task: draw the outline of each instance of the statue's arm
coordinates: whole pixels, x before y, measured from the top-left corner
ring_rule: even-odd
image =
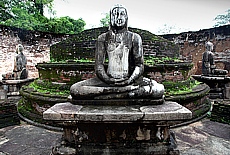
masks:
[[[212,73],[213,73],[215,68],[216,68],[214,57],[214,55],[211,51],[210,54],[209,58],[210,60],[209,59],[210,63],[210,68]]]
[[[109,77],[106,72],[104,66],[105,56],[106,52],[105,45],[105,35],[103,34],[99,36],[96,44],[95,61],[95,71],[98,78],[102,81],[108,84],[114,84],[114,79]]]
[[[209,62],[210,60],[210,65],[215,65],[214,56],[214,55],[211,51],[210,53],[209,60],[210,58]]]
[[[143,53],[142,40],[140,36],[140,35],[134,33],[133,36],[134,34],[133,43],[133,52],[135,63],[135,68],[132,74],[129,79],[130,83],[132,83],[139,78],[143,74],[144,70],[144,64]]]

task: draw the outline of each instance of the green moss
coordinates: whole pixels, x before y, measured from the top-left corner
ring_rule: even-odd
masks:
[[[182,82],[182,81],[177,82],[169,81],[163,82],[163,84],[164,84],[166,88],[165,95],[169,95],[168,96],[172,95],[176,95],[192,92],[192,89],[199,85],[201,83],[195,80],[188,79],[188,80]]]
[[[144,64],[150,66],[154,66],[156,64],[161,64],[172,63],[176,63],[183,62],[183,61],[177,58],[173,58],[165,56],[166,57],[159,57],[149,56],[145,56],[144,59]],[[55,59],[51,59],[50,63],[66,63],[70,62],[79,63],[95,63],[95,59],[91,58],[83,58],[79,59],[67,60],[56,61]],[[104,61],[107,63],[108,63],[108,58]]]
[[[60,86],[52,84],[52,82],[46,81],[44,81],[44,84],[40,85],[37,83],[37,80],[33,82],[28,85],[27,87],[32,88],[36,91],[40,93],[47,94],[62,95],[64,95],[65,96],[70,94],[69,87],[67,87],[64,89]]]
[[[144,59],[144,64],[149,66],[153,66],[157,64],[161,64],[174,63],[183,62],[177,58],[165,57],[157,57],[149,56],[145,56]]]

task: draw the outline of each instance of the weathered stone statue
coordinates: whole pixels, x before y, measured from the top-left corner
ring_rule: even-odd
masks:
[[[203,54],[202,59],[202,74],[205,75],[213,74],[213,70],[216,68],[214,60],[214,54],[212,53],[213,49],[213,43],[212,43],[208,41],[205,45],[206,50]]]
[[[126,155],[131,154],[179,154],[179,150],[175,150],[177,146],[174,135],[169,129],[171,124],[175,124],[175,121],[192,118],[192,112],[175,102],[169,101],[163,102],[164,86],[151,79],[141,77],[144,70],[142,42],[141,37],[137,34],[127,30],[127,24],[128,18],[126,9],[122,5],[117,5],[111,9],[110,14],[111,19],[109,31],[100,35],[98,38],[96,48],[96,59],[95,70],[97,77],[79,82],[71,86],[70,91],[73,99],[72,102],[58,103],[47,110],[43,113],[43,119],[52,121],[63,127],[63,137],[61,145],[56,146],[52,150],[52,155],[69,154],[67,155],[80,154],[105,154],[109,155],[118,154]],[[104,63],[106,58],[108,58],[108,65]],[[118,104],[127,102],[129,104]],[[159,100],[160,104],[154,104],[158,102]]]
[[[213,75],[211,76],[216,75],[224,75],[228,74],[228,71],[226,70],[220,69],[216,69],[215,61],[214,58],[214,54],[212,53],[213,49],[213,42],[212,44],[209,40],[205,45],[206,50],[203,54],[202,59],[202,74],[205,75]]]
[[[70,87],[70,91],[73,99],[100,99],[123,98],[140,98],[144,97],[157,98],[162,98],[164,91],[164,87],[162,84],[158,84],[156,81],[146,78],[142,77],[144,67],[142,41],[141,37],[138,34],[128,31],[127,22],[128,24],[128,18],[127,11],[125,7],[121,5],[115,5],[110,11],[110,24],[109,31],[100,35],[97,40],[95,58],[95,70],[97,77],[87,80],[76,83]],[[107,57],[108,59],[108,66],[104,64]]]
[[[230,80],[228,76],[227,77],[228,71],[226,70],[220,69],[216,69],[215,61],[214,58],[214,54],[212,53],[213,47],[213,43],[212,43],[208,41],[205,45],[206,50],[203,54],[202,61],[202,75],[194,75],[192,76],[195,80],[206,83],[210,88],[209,94],[209,98],[213,99],[220,98],[229,98],[229,93],[228,84]]]
[[[17,56],[15,57],[14,64],[14,70],[13,70],[15,73],[15,78],[18,79],[26,79],[28,76],[28,72],[26,68],[27,63],[27,59],[25,55],[23,53],[24,48],[23,47],[21,44],[18,44],[16,48],[16,50]]]

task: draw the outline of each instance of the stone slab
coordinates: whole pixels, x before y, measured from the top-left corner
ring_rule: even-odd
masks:
[[[59,103],[50,108],[43,113],[43,117],[45,120],[62,121],[69,121],[88,122],[86,121],[93,122],[121,122],[146,121],[171,121],[188,119],[192,119],[192,112],[186,108],[175,102],[167,101],[163,104],[159,105],[143,106],[139,105],[125,106],[106,106],[84,105],[86,106],[78,105],[74,105],[69,102]]]
[[[2,80],[1,82],[5,85],[13,85],[20,84],[28,82],[31,82],[35,80],[35,78],[26,78],[28,79],[16,80]]]
[[[0,128],[0,155],[2,155],[1,153],[2,152],[7,154],[2,154],[5,155],[49,155],[51,151],[52,146],[58,145],[60,141],[61,137],[61,133],[57,132],[50,131],[45,129],[34,126],[28,125],[20,125],[16,126],[13,126],[1,129]]]

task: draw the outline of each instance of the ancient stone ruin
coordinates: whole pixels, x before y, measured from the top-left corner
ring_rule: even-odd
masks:
[[[219,69],[217,69],[215,64],[214,53],[212,53],[214,44],[208,41],[205,46],[206,48],[205,52],[203,53],[202,62],[202,75],[193,75],[192,77],[199,81],[206,83],[210,88],[209,97],[213,99],[217,98],[221,98],[224,99],[224,98],[228,99],[230,98],[229,94],[230,94],[229,90],[229,85],[230,79],[228,75],[227,77],[228,72],[227,70]]]
[[[164,100],[164,86],[153,80],[143,77],[144,64],[143,57],[143,50],[141,37],[136,33],[129,31],[127,28],[128,17],[126,8],[121,5],[115,5],[110,12],[111,19],[110,24],[110,29],[105,33],[99,35],[96,43],[95,66],[96,77],[75,83],[70,88],[71,97],[69,97],[69,102],[61,103],[56,104],[43,113],[43,119],[51,121],[62,126],[64,130],[63,135],[63,141],[60,145],[53,148],[52,153],[56,155],[61,154],[117,154],[117,153],[126,155],[135,153],[146,154],[168,154],[166,153],[180,154],[176,147],[176,142],[174,134],[170,131],[169,126],[179,120],[191,119],[192,115],[191,111],[175,102]],[[108,65],[105,69],[105,60],[106,54],[108,57]]]
[[[62,142],[57,146],[53,146],[52,154],[132,154],[136,153],[145,154],[179,154],[176,142],[176,136],[169,130],[173,126],[182,125],[188,121],[195,120],[205,117],[211,108],[211,102],[213,106],[211,120],[229,123],[229,96],[230,92],[229,75],[229,37],[230,32],[229,25],[196,32],[188,32],[177,34],[157,36],[145,30],[127,27],[127,10],[122,6],[118,5],[111,9],[111,24],[109,29],[104,27],[89,29],[76,35],[54,34],[24,30],[17,28],[0,25],[0,36],[1,40],[0,49],[1,74],[5,73],[0,83],[0,111],[1,127],[20,123],[18,113],[21,118],[31,120],[44,127],[64,129]],[[14,102],[8,99],[12,96],[19,96],[20,89],[21,99],[17,107]],[[203,83],[198,83],[194,78]]]
[[[212,111],[211,120],[217,121],[225,123],[229,123],[229,112],[230,86],[230,77],[227,75],[229,71],[221,69],[217,69],[215,63],[214,53],[212,53],[214,44],[208,41],[205,46],[206,46],[206,50],[203,54],[202,61],[202,75],[193,75],[192,77],[197,80],[205,83],[210,87],[209,98],[213,100],[213,107]]]

